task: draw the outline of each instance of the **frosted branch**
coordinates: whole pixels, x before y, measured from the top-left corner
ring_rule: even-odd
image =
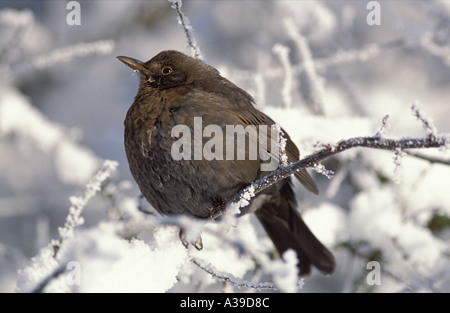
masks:
[[[437,137],[438,133],[437,129],[434,124],[433,120],[429,117],[426,116],[421,104],[417,101],[415,101],[412,106],[412,110],[415,117],[422,122],[422,124],[427,133],[428,136],[433,137]]]
[[[182,0],[168,0],[172,3],[171,8],[176,10],[178,15],[177,19],[179,24],[183,27],[187,41],[188,45],[191,49],[191,51],[194,57],[203,61],[206,61],[201,51],[193,32],[193,28],[190,23],[189,19],[187,17],[181,9],[182,5]]]
[[[394,163],[395,167],[394,170],[394,174],[393,181],[398,184],[400,182],[400,178],[401,164],[404,154],[402,148],[396,148],[394,151]]]
[[[0,65],[7,65],[11,60],[11,55],[13,50],[19,46],[21,40],[22,40],[26,30],[30,28],[35,22],[33,13],[29,10],[18,11],[11,9],[5,9],[0,11],[0,25],[5,26],[11,28],[13,33],[10,37],[9,42],[3,43],[0,47]]]
[[[111,54],[115,46],[115,42],[112,40],[98,40],[100,41],[78,43],[74,45],[54,50],[48,53],[36,57],[30,61],[23,64],[23,65],[15,67],[11,73],[6,73],[11,76],[15,76],[24,73],[35,70],[41,70],[56,66],[58,64],[70,62],[75,59],[92,55],[107,55]]]
[[[281,93],[283,102],[283,107],[286,108],[292,107],[293,77],[292,65],[289,60],[289,54],[290,50],[289,47],[284,46],[280,44],[276,44],[272,50],[278,57],[282,66],[284,74],[284,80],[282,89]]]
[[[323,109],[324,103],[323,99],[324,93],[324,80],[317,72],[315,62],[307,40],[304,36],[301,35],[292,19],[285,20],[285,27],[289,35],[296,45],[299,51],[300,57],[302,61],[302,65],[305,76],[305,83],[301,85],[305,90],[311,103],[314,112],[318,114],[323,114]]]
[[[242,287],[251,289],[255,289],[259,291],[264,290],[269,290],[278,291],[278,289],[273,282],[254,282],[238,278],[228,273],[223,273],[219,271],[210,265],[206,265],[197,259],[191,259],[191,262],[210,275],[215,278],[219,280],[227,283],[231,283],[233,285],[238,288],[242,288]],[[297,282],[297,287],[301,289],[304,284],[304,279],[300,278]]]
[[[326,169],[324,165],[320,164],[315,164],[313,167],[316,172],[324,176],[329,179],[332,179],[334,176],[334,172],[331,170]]]
[[[379,130],[376,134],[375,136],[380,137],[384,136],[386,132],[389,128],[390,127],[389,120],[389,115],[387,115],[383,118],[382,123],[382,125]]]
[[[416,138],[392,139],[387,139],[374,136],[372,137],[357,137],[339,141],[337,144],[329,145],[325,148],[298,161],[279,168],[275,171],[266,176],[251,183],[252,188],[255,195],[276,183],[290,176],[300,169],[304,168],[313,167],[321,161],[347,150],[358,147],[395,151],[397,149],[410,149],[435,148],[444,147],[448,145],[450,141],[450,137],[446,136],[442,136],[434,138]],[[228,208],[236,205],[240,200],[243,194],[247,191],[247,187],[228,200],[225,211],[228,213]],[[216,208],[212,218],[215,219],[222,215],[225,212],[220,208]]]
[[[254,282],[240,279],[228,273],[223,273],[214,268],[213,266],[209,265],[202,264],[202,262],[197,259],[191,259],[191,262],[207,273],[211,275],[211,276],[224,282],[230,283],[235,286],[239,288],[243,287],[248,288],[259,290],[278,290],[272,282]]]
[[[87,184],[83,197],[70,197],[71,206],[69,209],[69,213],[66,219],[64,226],[58,229],[59,235],[59,239],[52,242],[54,250],[54,257],[56,255],[62,242],[67,239],[72,237],[75,228],[85,223],[84,220],[81,216],[81,214],[89,200],[96,195],[97,192],[101,190],[102,183],[110,176],[112,171],[116,169],[118,165],[118,161],[105,160],[101,168],[92,178]]]

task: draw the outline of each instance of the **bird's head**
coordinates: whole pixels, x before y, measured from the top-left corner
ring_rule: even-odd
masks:
[[[202,61],[188,56],[180,52],[171,50],[161,52],[147,62],[143,62],[133,58],[122,56],[117,57],[120,61],[139,73],[141,76],[141,83],[149,86],[153,88],[165,89],[183,85],[190,84],[196,81],[207,79],[211,79],[213,77],[220,76],[219,72],[214,68],[208,65]]]

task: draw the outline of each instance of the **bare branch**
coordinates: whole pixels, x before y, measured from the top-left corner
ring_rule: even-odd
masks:
[[[450,165],[450,159],[444,160],[446,159],[442,159],[435,157],[429,156],[419,153],[407,151],[405,153],[411,156],[427,161],[431,163],[436,163],[446,165]]]
[[[55,279],[60,278],[58,277],[66,272],[66,267],[62,265],[57,268],[48,276],[37,285],[31,292],[32,293],[43,293],[46,287]]]

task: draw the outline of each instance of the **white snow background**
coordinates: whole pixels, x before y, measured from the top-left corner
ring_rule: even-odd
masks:
[[[202,233],[204,250],[187,249],[179,242],[177,224],[192,225],[195,233],[201,226],[194,221],[183,219],[175,221],[139,211],[138,207],[154,212],[139,196],[139,191],[130,174],[123,147],[123,120],[138,88],[138,76],[114,58],[118,55],[126,55],[146,61],[162,50],[175,49],[190,54],[183,29],[178,25],[176,12],[168,1],[81,1],[81,26],[66,24],[66,1],[1,1],[0,10],[0,292],[35,292],[44,281],[44,292],[249,292],[273,290],[288,292],[450,292],[449,236],[450,200],[450,166],[405,155],[396,168],[393,152],[353,148],[322,163],[336,174],[331,180],[310,170],[321,189],[318,198],[295,185],[299,208],[312,231],[336,255],[337,267],[333,275],[326,277],[315,271],[298,284],[294,255],[289,250],[282,258],[273,258],[274,247],[254,217],[249,216],[219,224],[208,223]],[[380,129],[384,116],[389,115],[389,126],[382,135],[389,138],[424,137],[428,134],[410,110],[416,100],[440,133],[450,133],[450,61],[450,1],[381,1],[381,25],[368,26],[366,1],[184,1],[182,8],[189,20],[206,62],[218,68],[223,75],[253,95],[259,108],[268,114],[287,131],[305,157],[325,144],[356,136],[374,136]],[[371,259],[381,264],[381,285],[370,285],[366,278],[370,271],[365,267]],[[450,154],[447,149],[426,149],[419,153],[449,162]]]

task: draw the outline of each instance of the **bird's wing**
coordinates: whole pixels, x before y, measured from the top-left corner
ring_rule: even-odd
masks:
[[[276,124],[269,116],[262,112],[252,108],[252,109],[242,110],[237,113],[236,118],[241,120],[244,125],[265,125],[269,128]],[[280,156],[278,152],[278,148],[279,144],[277,136],[272,136],[271,128],[267,130],[267,138],[261,138],[258,133],[253,132],[248,134],[251,136],[257,136],[258,143],[264,145],[267,147],[266,151],[272,160],[279,160]],[[286,132],[281,128],[283,135],[286,140],[285,149],[288,163],[299,161],[300,153],[297,147]],[[295,173],[296,178],[299,180],[306,189],[315,194],[320,193],[314,181],[305,169],[302,169]],[[273,147],[277,147],[276,149],[272,149]],[[267,139],[266,143],[263,142]],[[264,173],[266,176],[268,173]]]

